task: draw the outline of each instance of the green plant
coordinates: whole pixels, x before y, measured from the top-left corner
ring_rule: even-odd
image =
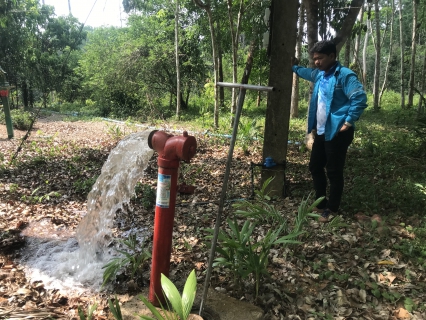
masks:
[[[186,320],[190,314],[195,297],[197,280],[196,279],[195,270],[192,270],[185,283],[183,291],[181,296],[175,285],[163,274],[161,276],[161,285],[164,293],[170,303],[172,308],[172,312],[170,312],[161,305],[161,313],[144,297],[140,295],[140,298],[158,320]],[[141,315],[140,318],[146,320],[153,320],[155,319],[144,315]]]
[[[237,136],[237,144],[242,148],[244,153],[247,154],[249,153],[249,148],[253,143],[254,140],[262,139],[262,136],[258,133],[262,131],[264,127],[260,126],[257,119],[248,120],[242,119],[239,124],[239,128]]]
[[[49,201],[51,197],[55,197],[57,198],[61,196],[61,194],[55,191],[52,191],[46,194],[38,196],[39,195],[35,195],[40,189],[42,187],[38,187],[31,193],[31,197],[29,197],[29,200],[34,203],[38,202],[40,203],[44,201],[45,200]]]
[[[97,304],[95,303],[94,305],[88,306],[87,317],[85,315],[81,307],[79,305],[78,309],[78,312],[80,320],[91,320],[93,316],[94,311],[97,309]]]
[[[107,125],[107,133],[114,141],[118,141],[122,139],[125,135],[125,131],[121,129],[121,127],[117,125]]]
[[[266,235],[260,240],[254,237],[253,232],[256,226],[256,222],[246,221],[240,229],[237,222],[227,218],[229,231],[220,231],[218,237],[218,245],[217,252],[222,256],[215,259],[214,266],[221,266],[230,269],[234,276],[234,282],[238,284],[243,279],[252,274],[255,284],[255,293],[257,298],[262,277],[268,275],[267,265],[269,252],[273,245],[284,244],[298,244],[302,243],[294,239],[304,232],[296,232],[280,237],[281,232],[285,226],[283,225],[277,229],[268,231]],[[210,229],[206,231],[213,233],[213,230]],[[212,236],[207,237],[212,239]]]
[[[243,200],[232,205],[236,209],[235,214],[240,215],[246,218],[254,218],[259,221],[263,221],[274,225],[287,226],[287,220],[282,215],[270,202],[271,198],[266,190],[273,179],[273,177],[269,177],[263,184],[261,190],[255,190],[255,197],[253,201]],[[285,226],[282,231],[287,231]]]
[[[156,197],[156,191],[149,185],[138,182],[135,187],[135,195],[134,199],[138,202],[142,204],[142,205],[145,209],[149,209],[152,208],[155,203]]]
[[[91,190],[98,177],[99,176],[95,176],[90,178],[84,179],[80,179],[74,182],[73,183],[73,187],[76,193],[78,193],[84,195],[88,194]]]
[[[128,249],[126,250],[121,250],[115,249],[121,256],[114,258],[103,267],[105,270],[103,274],[103,282],[102,287],[108,282],[112,280],[117,274],[120,270],[127,266],[129,267],[131,277],[134,277],[136,273],[141,267],[148,258],[152,257],[148,250],[144,249],[142,245],[137,240],[135,235],[130,235],[128,239],[119,241],[121,243]]]
[[[10,112],[14,128],[15,128],[19,130],[27,130],[29,129],[34,118],[34,115],[27,111],[25,111],[21,109],[14,109]],[[3,112],[0,112],[0,123],[5,124],[5,117]]]
[[[116,296],[114,302],[110,299],[108,299],[108,303],[109,307],[110,310],[113,315],[114,319],[119,320],[123,320],[123,315],[122,317],[121,309],[119,303],[119,301]]]
[[[295,220],[293,232],[298,232],[302,231],[303,227],[306,225],[308,217],[314,218],[318,218],[320,216],[317,214],[313,213],[313,209],[325,198],[321,197],[314,202],[313,204],[309,205],[309,203],[310,195],[306,198],[306,200],[303,198],[298,208],[298,213]]]

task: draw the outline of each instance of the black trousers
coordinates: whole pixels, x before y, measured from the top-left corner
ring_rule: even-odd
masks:
[[[325,141],[324,135],[319,135],[315,134],[309,165],[309,169],[311,173],[316,194],[316,199],[326,195],[327,185],[327,176],[330,183],[330,192],[329,197],[324,199],[318,206],[319,209],[327,208],[334,212],[338,211],[340,205],[343,192],[344,183],[343,172],[348,148],[354,137],[354,129],[352,127],[347,130],[339,133],[330,141]]]

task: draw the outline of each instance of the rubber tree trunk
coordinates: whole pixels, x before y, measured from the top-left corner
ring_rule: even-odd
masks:
[[[412,38],[411,54],[410,71],[409,87],[408,98],[408,102],[407,106],[411,107],[412,105],[413,107],[414,87],[414,77],[415,69],[416,53],[417,45],[416,41],[417,35],[417,27],[418,11],[417,7],[418,7],[417,0],[413,0],[412,2],[413,8],[413,17]]]
[[[423,101],[426,85],[426,51],[424,55],[423,65],[422,76],[421,78],[420,91],[421,96],[419,100],[418,111],[418,113],[419,115],[424,113],[425,105],[425,101]]]
[[[361,30],[359,30],[355,38],[355,43],[353,52],[353,56],[352,63],[353,65],[357,64],[359,67],[361,64],[359,58],[359,54],[361,39]],[[359,22],[362,26],[363,21],[364,11],[364,5],[362,5],[358,17]]]
[[[290,66],[291,57],[294,57],[295,49],[299,0],[273,0],[271,6],[271,45],[269,84],[267,85],[274,87],[274,91],[268,93],[268,97],[265,124],[263,158],[272,157],[278,165],[268,170],[265,167],[262,171],[262,182],[271,177],[275,177],[269,185],[269,189],[271,195],[280,196],[284,196],[285,186],[285,165],[287,150],[287,146],[289,127],[291,96],[293,73]]]
[[[367,20],[367,29],[364,40],[363,55],[362,81],[365,88],[367,87],[367,52],[368,42],[370,35],[371,26],[370,11],[370,6],[368,10],[369,12]]]
[[[347,42],[346,40],[345,48],[344,65],[347,67],[349,67],[350,61],[351,42],[353,40],[350,38],[348,38]]]
[[[401,52],[400,57],[400,94],[401,108],[405,108],[405,98],[404,77],[404,65],[405,43],[405,39],[403,29],[402,5],[402,0],[399,0],[399,15],[400,41],[400,48]]]
[[[318,35],[319,29],[318,31],[319,17],[319,9],[318,0],[306,0],[305,3],[306,12],[307,26],[308,51],[310,51],[316,42],[318,42]],[[314,63],[312,59],[312,55],[309,55],[309,66],[313,68],[314,67]]]
[[[389,46],[389,54],[387,62],[382,86],[379,97],[379,105],[381,102],[381,100],[385,90],[386,90],[387,86],[389,71],[390,63],[392,59],[393,49],[393,41],[394,19],[395,15],[394,11],[395,5],[394,0],[391,0],[391,16],[390,25]]]
[[[381,52],[380,23],[379,0],[374,0],[375,10],[375,28],[376,46],[375,65],[374,82],[373,97],[374,95],[373,109],[377,111],[380,109],[379,102],[379,93],[381,62]]]
[[[239,43],[238,40],[241,21],[244,11],[244,1],[240,0],[239,10],[237,17],[237,24],[234,23],[234,17],[232,8],[233,2],[232,0],[227,0],[229,25],[230,25],[232,52],[232,62],[233,82],[237,84],[238,70],[238,47]],[[233,125],[234,119],[234,115],[236,111],[237,88],[232,88],[231,103],[231,128]]]
[[[180,71],[179,50],[179,0],[175,0],[175,33],[175,40],[176,70],[176,89],[177,93],[176,97],[176,116],[178,120],[180,119],[181,107],[181,86]]]
[[[305,11],[304,0],[302,0],[299,11],[299,22],[297,38],[296,51],[295,56],[300,62],[301,55],[303,35],[303,31],[305,22]],[[297,118],[299,114],[299,77],[295,74],[293,74],[292,98],[291,101],[291,110],[290,114],[291,118]]]

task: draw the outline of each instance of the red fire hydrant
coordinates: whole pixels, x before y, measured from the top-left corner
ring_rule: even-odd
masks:
[[[148,138],[148,146],[158,152],[158,177],[156,203],[154,226],[151,276],[150,283],[149,299],[154,305],[159,306],[160,302],[164,305],[165,300],[161,286],[161,274],[168,276],[169,274],[174,218],[177,188],[178,170],[180,161],[184,161],[189,162],[196,152],[197,144],[195,137],[191,136],[185,131],[182,136],[176,136],[170,135],[162,131],[156,131],[151,132]]]

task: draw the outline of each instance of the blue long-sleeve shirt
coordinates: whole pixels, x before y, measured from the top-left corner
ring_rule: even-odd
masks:
[[[338,62],[332,75],[328,80],[327,91],[325,95],[326,119],[325,128],[324,132],[326,141],[332,140],[346,121],[352,125],[357,121],[364,110],[367,106],[367,97],[362,85],[359,81],[356,74],[351,70],[343,66]],[[316,113],[317,115],[318,97],[320,84],[324,77],[324,72],[317,69],[306,68],[294,65],[292,69],[299,76],[304,79],[314,83],[314,87],[310,104],[308,116],[308,133],[315,129],[317,124]]]

